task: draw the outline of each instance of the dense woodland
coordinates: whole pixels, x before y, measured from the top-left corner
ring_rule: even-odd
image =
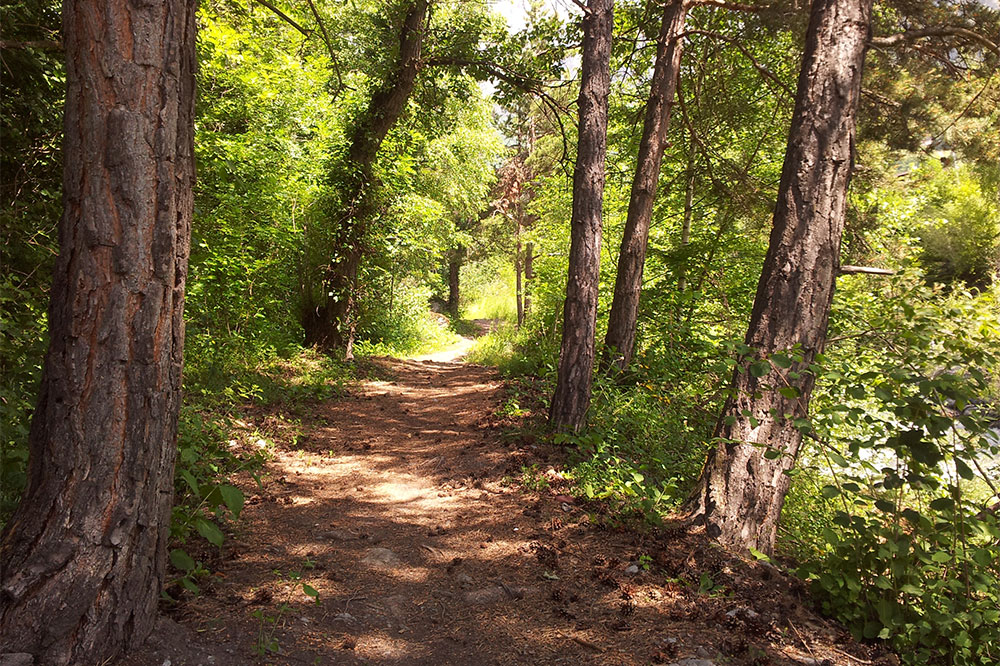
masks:
[[[203,0],[166,0],[123,8],[112,2],[16,0],[0,5],[2,280],[0,284],[0,522],[3,526],[0,625],[2,640],[51,664],[100,663],[146,637],[166,580],[196,593],[203,570],[188,553],[201,540],[220,546],[245,501],[231,474],[261,466],[269,434],[240,429],[245,406],[337,399],[365,356],[412,354],[448,345],[480,319],[502,322],[476,341],[469,360],[500,368],[513,435],[555,441],[567,450],[562,471],[577,497],[604,506],[603,520],[644,530],[681,520],[745,557],[772,560],[810,582],[818,605],[863,640],[886,641],[907,664],[1000,664],[1000,283],[1000,80],[1000,11],[985,2],[905,0],[730,3],[723,0],[529,2],[518,31],[486,0]],[[262,443],[253,453],[227,444],[246,437]],[[543,484],[539,468],[523,468],[524,483]]]

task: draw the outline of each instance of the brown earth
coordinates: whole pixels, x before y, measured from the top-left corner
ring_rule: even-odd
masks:
[[[716,664],[895,664],[895,656],[851,641],[844,630],[811,612],[802,585],[769,565],[735,559],[692,532],[679,528],[650,531],[602,528],[592,520],[596,509],[568,497],[559,473],[560,449],[532,441],[507,441],[494,415],[503,398],[503,387],[495,371],[454,361],[454,351],[426,359],[374,361],[370,378],[352,389],[347,397],[320,404],[303,417],[304,436],[278,449],[259,485],[248,479],[242,484],[248,499],[239,527],[214,565],[222,579],[169,611],[145,650],[124,661],[127,666],[215,664],[681,664],[689,666]],[[516,483],[523,466],[536,463],[541,473],[531,491]],[[306,594],[303,583],[318,592],[319,604]]]

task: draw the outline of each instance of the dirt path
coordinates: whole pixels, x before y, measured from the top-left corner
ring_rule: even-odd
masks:
[[[692,536],[678,532],[657,537],[593,528],[587,511],[551,487],[527,494],[510,482],[525,461],[542,461],[546,453],[532,443],[505,443],[490,421],[501,399],[501,384],[493,371],[455,361],[462,348],[425,359],[376,361],[375,375],[344,398],[320,405],[296,446],[278,450],[261,489],[249,484],[241,531],[227,546],[221,582],[199,597],[186,601],[160,628],[147,651],[126,663],[180,666],[186,664],[614,664],[678,663],[687,665],[730,664],[854,663],[823,645],[844,645],[841,635],[798,605],[799,591],[764,566],[731,561]],[[318,605],[304,592],[303,583],[319,593]]]

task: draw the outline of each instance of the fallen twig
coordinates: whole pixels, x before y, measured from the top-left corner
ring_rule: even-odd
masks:
[[[874,662],[860,658],[851,654],[838,649],[832,646],[828,646],[831,650],[860,663],[868,665],[873,664]]]
[[[560,635],[581,645],[599,652],[603,652],[603,648],[597,644],[585,638],[568,634],[560,630],[557,630]]]

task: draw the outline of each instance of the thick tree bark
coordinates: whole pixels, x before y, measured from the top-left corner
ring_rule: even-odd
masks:
[[[0,643],[2,650],[30,652],[44,665],[105,663],[140,643],[152,630],[163,577],[172,497],[177,416],[179,408],[184,330],[182,314],[192,212],[195,3],[189,0],[164,0],[135,4],[95,0],[66,0],[63,6],[67,72],[64,151],[64,212],[49,315],[51,340],[30,435],[29,481],[25,493],[0,542]]]
[[[687,6],[683,0],[674,0],[664,8],[654,68],[623,237],[620,250],[614,294],[605,341],[604,365],[627,369],[633,355],[644,264],[651,218],[682,53],[682,36],[686,21]]]
[[[383,86],[376,91],[351,134],[344,172],[336,177],[342,188],[342,201],[346,209],[332,251],[334,258],[323,280],[322,297],[317,304],[307,297],[303,305],[302,320],[306,345],[315,345],[327,351],[352,346],[355,328],[356,287],[365,248],[368,223],[377,211],[372,196],[375,160],[386,136],[402,115],[415,84],[421,65],[421,51],[430,0],[414,0],[407,11],[400,29],[397,67]]]
[[[732,397],[726,402],[716,429],[717,447],[711,452],[688,507],[695,519],[706,526],[708,534],[728,546],[772,552],[780,513],[790,480],[785,472],[793,466],[803,437],[794,420],[805,418],[814,380],[807,367],[823,348],[839,259],[864,58],[873,0],[814,0],[771,236],[745,342],[757,352],[734,372]],[[773,364],[770,373],[758,379],[748,369],[751,362],[795,347],[803,358],[784,370]],[[798,390],[798,398],[785,398],[776,389],[788,386]],[[773,461],[764,456],[768,448],[781,454]]]
[[[589,406],[594,360],[600,261],[600,252],[610,78],[610,58],[613,24],[613,0],[589,0],[583,23],[584,30],[581,69],[581,88],[578,100],[579,116],[578,152],[574,175],[569,267],[557,385],[550,409],[550,423],[556,429],[577,431],[583,427]]]

